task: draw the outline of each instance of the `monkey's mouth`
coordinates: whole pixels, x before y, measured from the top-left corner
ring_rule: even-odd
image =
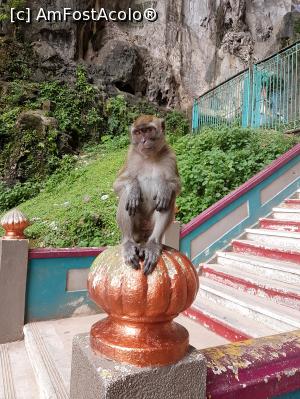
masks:
[[[140,150],[142,151],[146,151],[153,150],[154,147],[153,144],[149,143],[150,144],[144,144],[140,146]]]

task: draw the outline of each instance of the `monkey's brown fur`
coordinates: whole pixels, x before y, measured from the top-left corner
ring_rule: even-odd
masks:
[[[122,233],[123,241],[123,253],[126,263],[138,269],[140,260],[144,258],[144,271],[147,275],[153,270],[161,253],[162,246],[161,241],[165,230],[174,218],[175,199],[180,191],[180,181],[178,173],[175,154],[166,143],[164,131],[164,121],[154,116],[142,115],[134,122],[131,128],[131,145],[129,149],[126,163],[120,172],[114,184],[114,189],[119,197],[119,204],[117,214],[117,221]]]

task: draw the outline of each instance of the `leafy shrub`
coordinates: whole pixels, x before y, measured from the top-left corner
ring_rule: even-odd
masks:
[[[0,181],[0,213],[15,207],[21,203],[29,199],[38,194],[40,190],[40,184],[38,183],[29,182],[23,183],[19,183],[15,184],[12,188],[7,187],[2,183]]]
[[[2,4],[2,1],[0,4],[0,22],[9,20],[10,14],[10,9],[13,8],[17,10],[19,10],[25,7],[25,3],[27,3],[23,0],[8,0],[7,3]]]
[[[57,147],[57,131],[53,129],[52,130],[48,130],[46,134],[32,130],[16,131],[13,140],[4,145],[3,150],[0,155],[0,168],[3,169],[3,174],[5,178],[10,184],[18,181],[23,182],[35,180],[36,181],[40,181],[54,171],[57,167],[59,163],[59,159]]]
[[[102,114],[103,116],[102,106],[99,99],[99,93],[92,85],[88,83],[86,73],[80,66],[76,74],[76,84],[72,86],[56,81],[42,83],[40,86],[39,107],[44,100],[50,100],[53,108],[49,116],[54,116],[58,122],[58,127],[60,131],[71,135],[82,142],[96,136],[100,136],[99,132],[103,121]]]
[[[128,135],[129,127],[133,122],[139,115],[144,114],[155,115],[160,116],[158,109],[152,104],[142,101],[141,101],[134,105],[129,104],[126,100],[124,96],[118,94],[118,96],[111,98],[106,101],[105,107],[105,111],[107,120],[107,124],[106,135],[117,136]]]
[[[124,97],[124,96],[119,95],[108,100],[105,105],[105,109],[107,117],[107,129],[106,134],[112,136],[119,136],[124,135],[128,133],[128,129],[130,125],[137,116],[137,111],[133,108],[129,107]]]
[[[190,129],[188,120],[185,115],[181,112],[175,110],[167,113],[165,118],[166,128],[166,134],[172,139],[173,137],[177,138],[185,135],[189,133]]]
[[[281,133],[268,131],[223,127],[218,129],[207,128],[197,135],[189,135],[178,139],[174,146],[177,154],[179,169],[183,185],[182,193],[177,200],[179,211],[178,217],[183,222],[187,222],[239,186],[293,146],[298,141],[294,138],[288,138]]]

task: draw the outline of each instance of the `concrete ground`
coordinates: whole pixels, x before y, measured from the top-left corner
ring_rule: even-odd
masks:
[[[73,336],[77,334],[88,332],[93,324],[102,318],[107,316],[103,314],[97,315],[78,317],[42,322],[37,323],[39,327],[46,332],[46,330],[54,330],[63,342],[65,351],[70,357],[71,353]],[[226,344],[229,341],[219,336],[198,323],[187,317],[180,315],[175,321],[181,324],[189,331],[190,337],[190,344],[199,349]]]
[[[24,341],[4,345],[0,345],[0,399],[23,399],[54,398],[68,398],[71,367],[72,345],[73,336],[77,334],[88,332],[92,324],[106,316],[102,314],[78,317],[28,324],[25,329],[26,339],[26,346],[29,352],[26,351]],[[199,349],[220,345],[229,342],[199,324],[184,316],[181,315],[175,320],[187,328],[190,334],[190,344]],[[29,360],[29,356],[35,370],[36,379]],[[56,392],[61,392],[57,397]]]

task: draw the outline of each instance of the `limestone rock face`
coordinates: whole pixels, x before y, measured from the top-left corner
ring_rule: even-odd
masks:
[[[25,36],[33,42],[33,46],[40,59],[41,72],[68,79],[78,62],[86,63],[95,84],[102,87],[109,93],[125,92],[134,95],[145,95],[151,100],[166,106],[189,105],[194,97],[247,67],[251,63],[267,56],[300,38],[300,0],[209,0],[205,1],[193,0],[161,0],[157,1],[141,0],[110,0],[71,0],[67,2],[60,0],[28,0],[29,6],[36,10],[42,7],[46,10],[61,10],[64,6],[80,11],[103,7],[110,10],[121,10],[131,7],[142,11],[149,7],[155,8],[159,16],[155,23],[116,23],[103,21],[95,22],[36,22],[23,27]]]

